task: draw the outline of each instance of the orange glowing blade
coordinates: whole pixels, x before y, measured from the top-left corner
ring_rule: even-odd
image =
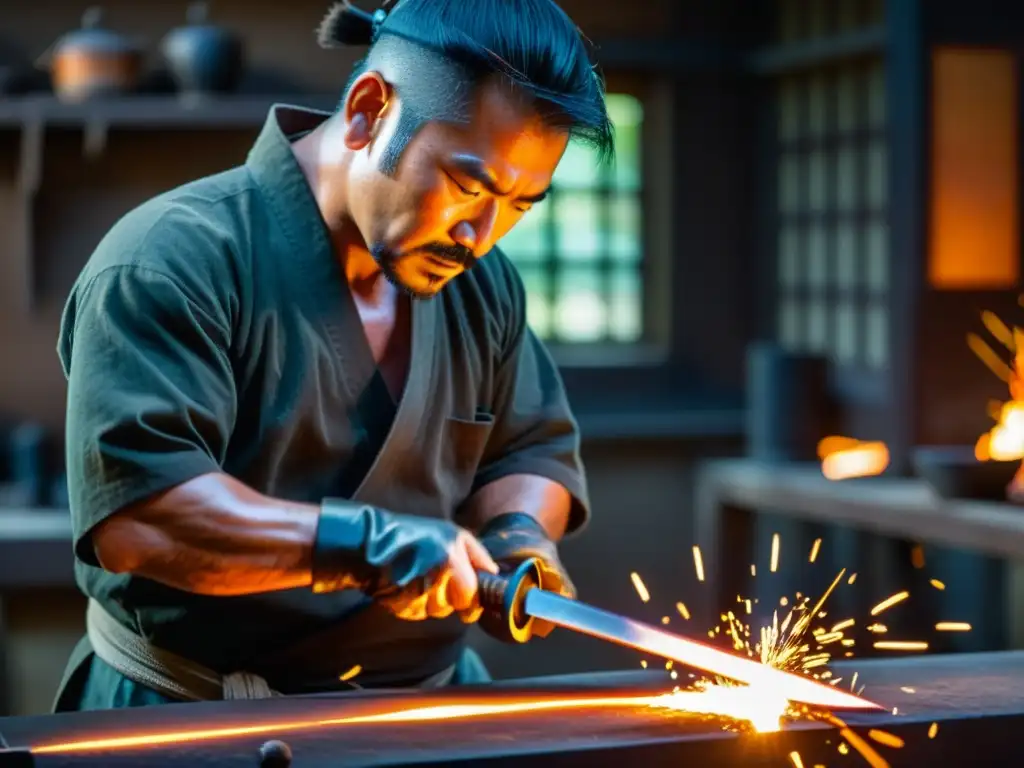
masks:
[[[879,705],[807,677],[787,672],[665,631],[540,589],[531,589],[525,596],[525,613],[575,631],[666,658],[706,672],[749,685],[756,685],[794,702],[836,709],[881,710]]]

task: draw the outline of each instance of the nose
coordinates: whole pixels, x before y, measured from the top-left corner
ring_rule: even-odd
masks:
[[[450,234],[455,243],[473,252],[478,258],[484,255],[490,247],[495,227],[497,212],[497,206],[495,200],[487,200],[474,216],[460,220],[452,229]]]

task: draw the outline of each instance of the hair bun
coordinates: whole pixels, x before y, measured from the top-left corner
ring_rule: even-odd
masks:
[[[326,48],[336,48],[346,46],[369,46],[375,41],[378,27],[387,13],[381,9],[374,13],[370,13],[353,6],[349,0],[343,0],[330,8],[317,30],[317,38],[320,46]]]

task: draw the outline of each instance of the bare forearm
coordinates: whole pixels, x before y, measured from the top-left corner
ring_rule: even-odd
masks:
[[[550,537],[556,541],[564,535],[571,510],[571,496],[563,486],[547,478],[534,475],[519,474],[506,476],[480,488],[467,502],[461,512],[464,525],[472,531],[478,531],[493,518],[507,512],[523,512],[536,518],[543,526]]]
[[[319,512],[318,506],[270,499],[227,475],[213,474],[199,477],[109,517],[93,533],[93,543],[102,566],[110,571],[131,573],[189,592],[212,595],[238,595],[309,586],[311,582],[311,559]]]

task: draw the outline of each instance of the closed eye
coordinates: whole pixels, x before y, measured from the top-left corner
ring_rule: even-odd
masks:
[[[470,190],[461,184],[449,173],[445,172],[445,174],[449,179],[458,189],[463,194],[471,197],[475,197],[479,196],[480,192]]]

